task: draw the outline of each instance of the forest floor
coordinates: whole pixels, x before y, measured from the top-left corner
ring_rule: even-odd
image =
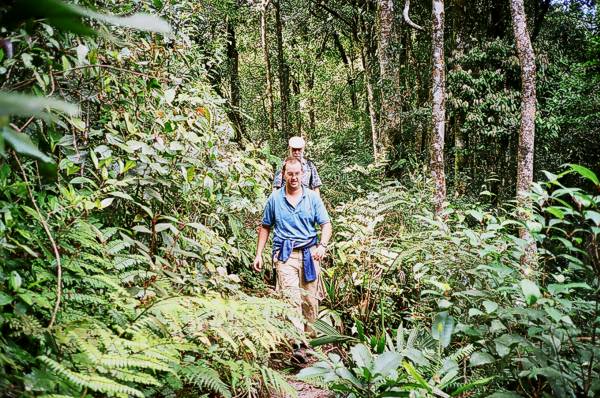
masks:
[[[298,393],[298,398],[330,398],[334,396],[328,391],[323,390],[309,384],[303,382],[301,381],[293,380],[289,382],[291,386],[295,388]]]

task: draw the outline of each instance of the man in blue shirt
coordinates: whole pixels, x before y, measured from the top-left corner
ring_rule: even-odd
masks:
[[[305,326],[301,315],[311,323],[316,320],[318,313],[318,304],[325,294],[320,274],[320,263],[327,251],[327,246],[332,234],[332,228],[329,216],[319,195],[315,192],[303,186],[301,182],[303,174],[301,161],[294,157],[288,157],[284,162],[282,172],[286,182],[284,186],[272,192],[264,209],[262,224],[259,230],[257,249],[253,267],[256,271],[261,271],[263,263],[262,254],[268,239],[271,229],[274,229],[273,248],[273,257],[276,261],[277,279],[277,289],[287,295],[295,306],[299,317],[291,320],[301,332],[311,331],[310,325]],[[293,356],[301,362],[305,361],[303,350],[298,346]],[[317,239],[317,223],[321,229],[321,240]]]

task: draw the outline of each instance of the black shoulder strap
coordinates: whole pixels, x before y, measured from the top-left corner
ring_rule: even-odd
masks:
[[[314,177],[312,171],[312,170],[315,166],[313,161],[307,158],[304,159],[306,160],[308,167],[309,165],[310,172],[311,172],[309,180],[309,187],[311,187],[313,182]]]

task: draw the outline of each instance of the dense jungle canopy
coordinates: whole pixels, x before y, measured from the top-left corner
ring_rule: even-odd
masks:
[[[0,397],[497,397],[597,397],[600,393],[600,7],[596,0],[3,0],[0,9]],[[290,321],[294,308],[271,286],[270,270],[259,274],[251,269],[262,212],[291,136],[302,136],[323,181],[321,192],[335,231],[324,261],[325,292],[311,345],[312,362],[302,368],[290,364],[291,343],[301,337]]]

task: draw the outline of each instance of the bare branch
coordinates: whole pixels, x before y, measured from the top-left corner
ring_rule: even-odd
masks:
[[[51,319],[47,327],[48,331],[53,328],[60,305],[62,296],[62,268],[59,250],[50,230],[49,226],[41,212],[40,208],[38,206],[30,186],[30,184],[25,171],[16,153],[12,152],[20,169],[32,203],[38,216],[38,221],[42,224],[43,228],[47,235],[53,250],[56,261],[57,269],[57,295],[54,307],[51,315]]]
[[[423,31],[425,29],[424,28],[417,24],[413,22],[410,18],[409,14],[410,4],[410,0],[406,0],[405,5],[403,11],[403,15],[404,19],[407,24],[415,29]]]

